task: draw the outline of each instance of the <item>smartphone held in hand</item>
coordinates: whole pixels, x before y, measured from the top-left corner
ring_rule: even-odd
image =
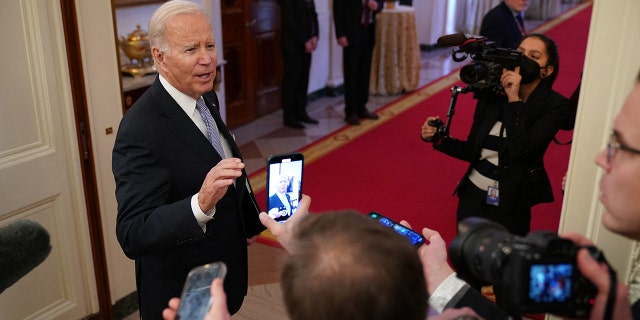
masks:
[[[303,153],[293,153],[277,154],[269,157],[267,161],[267,188],[266,193],[267,199],[267,212],[270,217],[279,222],[285,221],[295,213],[302,194],[304,158]]]
[[[224,280],[227,270],[226,265],[222,262],[215,262],[199,266],[191,270],[188,275],[181,296],[181,301],[178,310],[176,319],[204,319],[212,302],[212,298],[210,293],[212,281],[216,278]]]
[[[415,246],[418,247],[422,246],[426,242],[423,236],[417,232],[406,227],[397,222],[394,221],[377,212],[370,212],[368,215],[372,218],[378,221],[380,224],[393,230],[407,239]]]

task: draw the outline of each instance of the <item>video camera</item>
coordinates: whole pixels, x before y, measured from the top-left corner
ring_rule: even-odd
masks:
[[[525,237],[520,237],[510,234],[502,225],[477,217],[471,217],[460,222],[458,226],[458,235],[452,242],[449,248],[449,256],[460,278],[473,285],[493,285],[497,305],[510,315],[517,316],[528,313],[547,313],[574,318],[588,318],[597,289],[582,275],[576,266],[576,256],[579,249],[572,241],[558,237],[555,233],[544,231],[533,232]],[[596,260],[605,262],[601,251],[593,247],[587,247]]]
[[[503,69],[513,70],[519,65],[523,83],[529,82],[539,75],[540,68],[538,64],[515,49],[497,48],[493,41],[487,41],[486,37],[472,36],[461,33],[455,34],[441,36],[437,41],[438,47],[445,47],[458,46],[452,53],[452,59],[457,62],[464,61],[467,57],[471,57],[472,63],[461,68],[460,73],[460,79],[465,83],[469,85],[471,91],[492,91],[497,94],[503,93],[503,89],[500,81]]]

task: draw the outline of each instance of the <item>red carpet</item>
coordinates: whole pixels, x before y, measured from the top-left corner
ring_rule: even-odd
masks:
[[[428,227],[439,231],[448,243],[455,235],[455,214],[457,199],[452,193],[458,180],[464,172],[468,164],[437,152],[419,138],[420,127],[427,116],[438,114],[445,120],[450,98],[449,87],[457,81],[457,69],[452,75],[445,77],[426,87],[418,90],[385,107],[379,113],[382,119],[356,127],[347,127],[320,141],[303,149],[307,161],[303,191],[312,197],[311,212],[320,212],[344,209],[354,209],[363,213],[377,211],[397,220],[407,219],[414,228]],[[560,52],[560,70],[555,89],[566,96],[570,96],[580,80],[586,47],[591,7],[590,2],[573,9],[533,31],[545,33],[557,42]],[[554,188],[555,202],[534,207],[532,230],[557,230],[562,202],[561,179],[567,169],[570,146],[552,144],[545,155],[545,162]],[[469,94],[459,96],[450,134],[457,137],[466,137],[476,101]],[[252,175],[251,182],[264,209],[264,171]],[[560,141],[570,140],[572,132],[563,131],[558,136]],[[269,234],[262,239],[269,242]]]

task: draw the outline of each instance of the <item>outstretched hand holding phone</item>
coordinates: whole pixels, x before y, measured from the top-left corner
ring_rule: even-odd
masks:
[[[222,279],[217,278],[213,280],[210,288],[210,292],[213,300],[210,308],[206,315],[205,320],[231,320],[231,316],[227,308],[226,295],[224,291]],[[174,298],[169,301],[168,307],[163,312],[163,319],[168,320],[177,320],[177,311],[181,302],[181,298]]]
[[[300,220],[304,219],[305,216],[309,215],[309,207],[312,199],[308,196],[303,194],[297,208],[296,214],[284,222],[282,223],[278,222],[272,218],[265,212],[260,213],[259,218],[263,225],[268,228],[271,233],[275,236],[278,242],[282,245],[285,250],[290,251],[291,247],[291,240],[293,233],[295,227]]]

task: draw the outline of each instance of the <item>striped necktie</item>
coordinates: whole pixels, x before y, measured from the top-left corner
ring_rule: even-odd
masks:
[[[196,102],[196,108],[199,112],[204,122],[207,129],[207,133],[208,139],[212,145],[223,159],[225,158],[225,154],[222,145],[220,136],[217,127],[213,118],[202,97],[200,97]]]

